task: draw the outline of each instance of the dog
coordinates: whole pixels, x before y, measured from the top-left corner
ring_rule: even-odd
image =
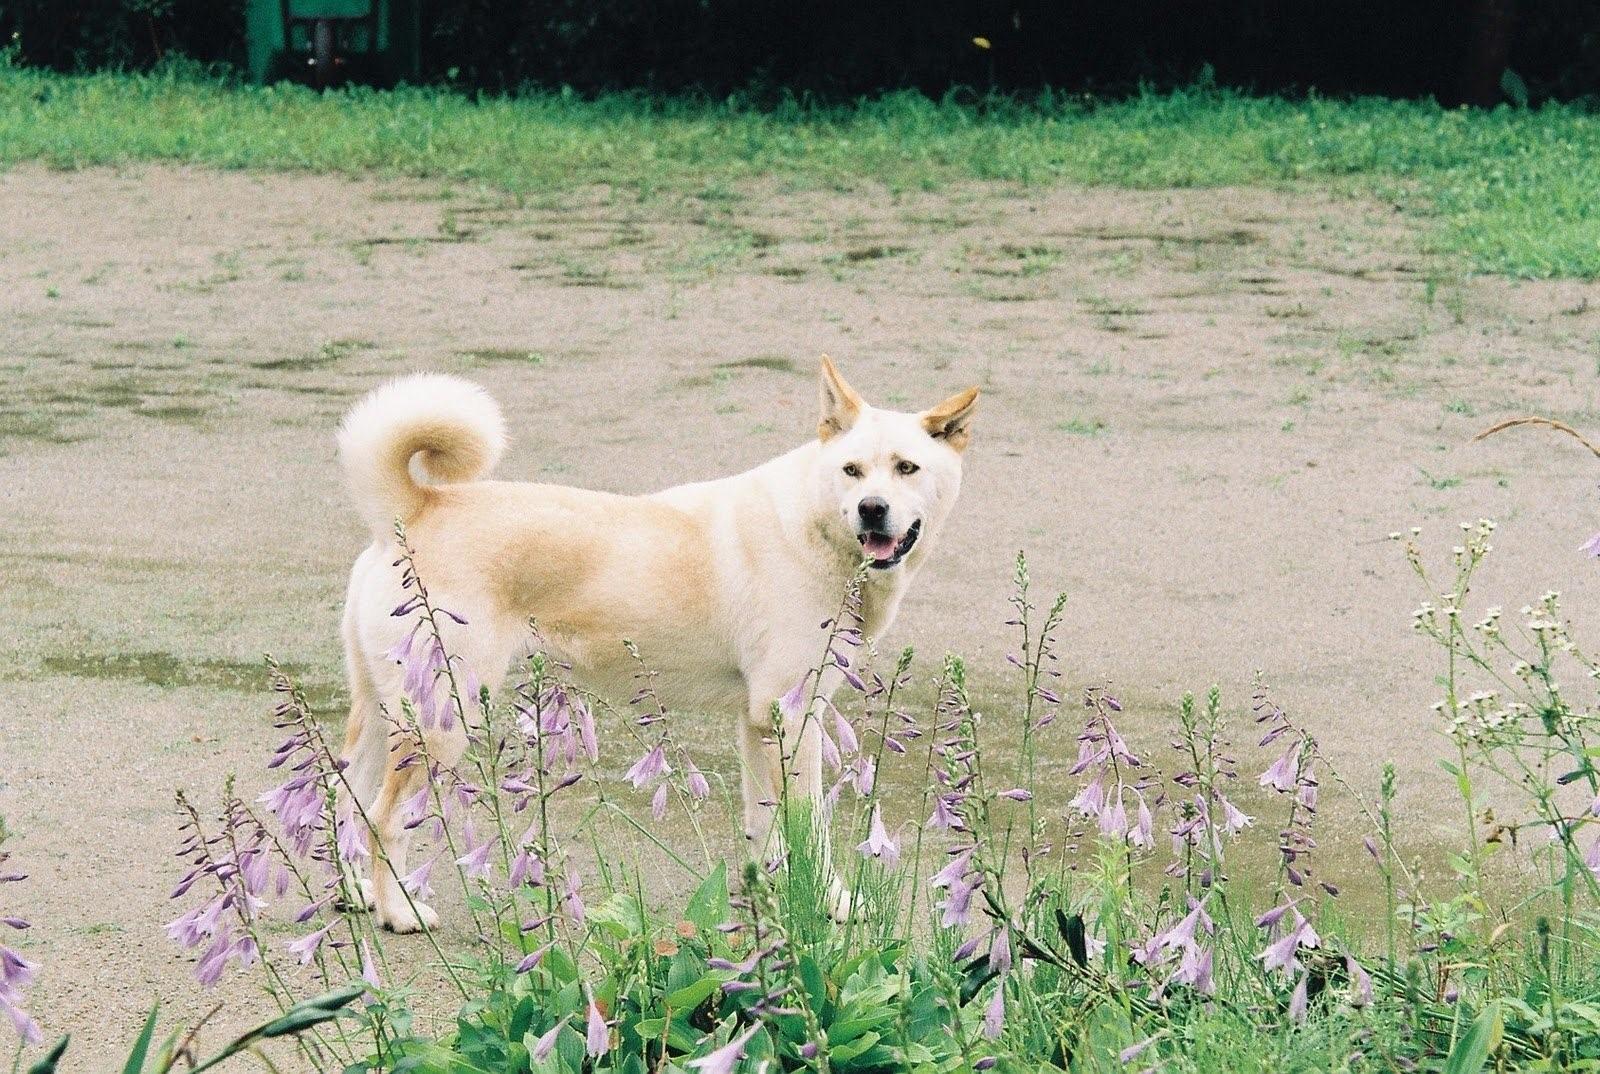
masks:
[[[494,687],[527,645],[531,618],[547,651],[570,666],[575,681],[603,696],[627,698],[638,688],[627,638],[655,670],[653,686],[668,708],[720,714],[735,721],[741,761],[745,835],[756,849],[772,850],[775,807],[784,778],[815,799],[824,793],[818,712],[776,735],[771,710],[822,658],[823,621],[836,614],[847,585],[866,562],[860,610],[869,639],[886,631],[957,501],[979,389],[971,387],[918,414],[869,406],[824,355],[816,436],[802,446],[741,474],[634,497],[544,484],[484,480],[507,446],[502,413],[483,388],[450,375],[418,374],[383,384],[350,410],[337,433],[338,453],[354,503],[374,538],[351,571],[342,625],[351,706],[343,752],[345,782],[367,820],[373,876],[361,888],[380,925],[402,934],[437,925],[437,913],[403,893],[409,838],[403,807],[428,777],[393,736],[404,693],[403,671],[390,654],[409,627],[391,612],[411,594],[401,587],[397,519],[432,603],[466,620],[442,622],[446,645],[480,681]],[[452,766],[466,749],[466,730],[455,720],[424,732],[430,756]],[[829,666],[816,686],[820,707],[843,679],[840,668]]]

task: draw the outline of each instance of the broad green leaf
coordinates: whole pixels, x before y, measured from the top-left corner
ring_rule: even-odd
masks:
[[[1446,1061],[1443,1070],[1444,1074],[1479,1074],[1484,1068],[1491,1053],[1499,1047],[1503,1034],[1503,1021],[1499,1001],[1491,1001],[1456,1044]]]
[[[711,930],[732,917],[728,891],[725,861],[721,861],[699,886],[690,899],[685,910],[685,918],[702,929]]]

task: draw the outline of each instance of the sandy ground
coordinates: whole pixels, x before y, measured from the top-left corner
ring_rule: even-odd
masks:
[[[9,656],[0,726],[0,803],[31,881],[7,890],[8,906],[38,923],[26,939],[44,968],[36,1004],[52,1029],[75,1027],[78,1069],[102,1069],[157,995],[175,1023],[205,1008],[186,959],[165,942],[177,785],[208,793],[232,770],[250,792],[268,785],[259,763],[275,740],[258,666],[266,650],[295,665],[329,713],[338,711],[337,604],[362,532],[341,494],[330,434],[342,409],[385,375],[418,369],[456,370],[484,381],[506,405],[516,442],[500,473],[633,492],[734,471],[788,448],[813,427],[815,355],[829,351],[873,401],[916,408],[974,381],[985,393],[964,496],[946,540],[890,641],[965,652],[989,684],[1002,680],[1011,557],[1026,548],[1039,590],[1072,595],[1060,647],[1074,687],[1110,679],[1130,702],[1130,728],[1158,746],[1179,693],[1215,682],[1242,708],[1257,667],[1359,785],[1395,758],[1415,839],[1443,817],[1432,716],[1434,657],[1408,626],[1421,591],[1386,533],[1415,524],[1443,556],[1461,520],[1490,514],[1502,523],[1478,596],[1514,609],[1549,587],[1583,610],[1600,594],[1600,573],[1574,550],[1596,526],[1592,460],[1535,433],[1469,446],[1470,435],[1499,416],[1530,409],[1600,428],[1600,308],[1585,285],[1464,278],[1422,252],[1422,232],[1387,205],[1315,193],[956,190],[910,197],[749,189],[681,203],[584,194],[521,204],[476,188],[148,168],[63,174],[25,167],[0,176],[0,497],[0,640]],[[253,997],[251,985],[230,981],[221,998]]]

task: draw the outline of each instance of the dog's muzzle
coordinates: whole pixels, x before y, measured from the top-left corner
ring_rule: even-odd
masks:
[[[912,549],[919,538],[922,524],[918,518],[897,541],[890,535],[868,530],[857,534],[869,566],[874,569],[889,569],[899,564]]]

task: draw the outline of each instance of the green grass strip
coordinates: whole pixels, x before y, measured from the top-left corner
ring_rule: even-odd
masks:
[[[0,165],[37,160],[62,169],[150,160],[213,166],[474,180],[513,192],[550,193],[600,183],[634,195],[716,196],[757,178],[795,187],[853,189],[877,183],[893,191],[936,190],[973,180],[1037,186],[1073,184],[1144,188],[1331,183],[1339,190],[1393,199],[1407,211],[1432,217],[1430,248],[1459,258],[1462,269],[1532,277],[1600,277],[1600,120],[1575,105],[1548,105],[1537,110],[1450,110],[1426,103],[1380,100],[1283,100],[1202,88],[1102,103],[1057,93],[1031,101],[935,102],[914,94],[895,94],[842,106],[786,105],[762,111],[736,103],[619,94],[592,99],[553,93],[476,100],[443,90],[351,91],[320,95],[300,87],[242,87],[187,73],[59,75],[0,65]]]

